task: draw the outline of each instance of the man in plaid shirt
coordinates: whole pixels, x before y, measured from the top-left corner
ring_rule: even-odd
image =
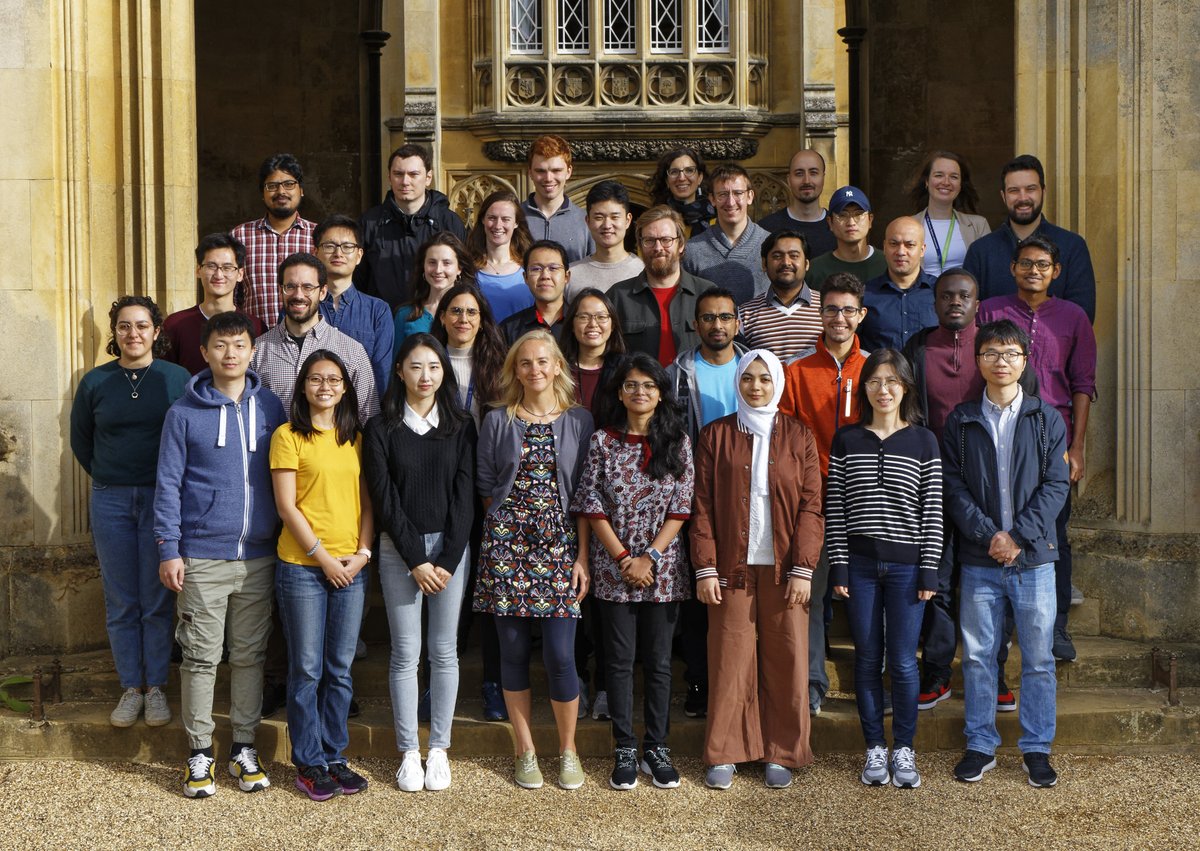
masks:
[[[267,158],[259,169],[260,190],[267,213],[261,219],[241,224],[233,229],[232,235],[247,248],[244,287],[245,298],[241,306],[244,311],[260,320],[267,328],[279,323],[282,303],[276,277],[280,263],[291,254],[311,251],[314,222],[302,218],[298,212],[303,196],[303,173],[300,163],[290,154],[280,153]]]

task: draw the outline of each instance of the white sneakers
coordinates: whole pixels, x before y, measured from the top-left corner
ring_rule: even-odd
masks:
[[[404,753],[401,765],[396,774],[397,787],[402,791],[415,792],[424,788],[430,791],[442,791],[451,785],[451,772],[446,751],[441,748],[430,748],[424,769],[422,768],[419,750],[409,750]]]

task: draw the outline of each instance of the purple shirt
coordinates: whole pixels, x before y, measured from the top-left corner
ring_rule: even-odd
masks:
[[[978,309],[978,321],[980,325],[1003,319],[1011,320],[1029,335],[1031,342],[1028,368],[1033,367],[1039,381],[1041,398],[1059,410],[1067,427],[1068,447],[1072,437],[1072,394],[1083,392],[1094,399],[1097,352],[1094,332],[1085,312],[1078,305],[1061,298],[1051,298],[1033,312],[1016,294],[986,299]]]

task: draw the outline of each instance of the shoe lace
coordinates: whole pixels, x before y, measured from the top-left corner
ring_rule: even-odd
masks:
[[[563,769],[569,771],[576,771],[581,769],[581,765],[577,754],[571,751],[564,751],[561,756],[561,760]]]
[[[636,764],[636,751],[632,748],[618,748],[616,751],[616,760],[619,767],[624,768],[628,768]]]
[[[204,779],[208,776],[211,765],[215,762],[214,758],[202,753],[188,758],[188,765],[191,779],[197,780]]]
[[[536,754],[531,751],[522,754],[520,757],[521,763],[521,768],[523,772],[531,772],[537,769],[537,763]]]
[[[665,746],[660,746],[649,749],[646,753],[649,762],[653,765],[661,767],[673,765],[670,758],[670,749]]]
[[[143,695],[135,688],[131,688],[124,691],[119,700],[118,709],[128,709],[130,704],[138,702],[143,699]]]
[[[259,766],[256,749],[252,747],[244,747],[233,757],[233,761],[237,763],[242,769],[244,774],[251,774],[258,773],[260,769]]]
[[[893,764],[899,769],[909,771],[915,770],[915,754],[911,748],[905,747],[900,747],[895,750],[893,754]]]
[[[866,761],[869,768],[880,768],[886,765],[887,759],[887,748],[879,746],[868,749]]]

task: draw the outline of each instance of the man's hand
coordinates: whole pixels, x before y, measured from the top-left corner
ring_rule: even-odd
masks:
[[[160,562],[159,569],[160,580],[165,587],[172,591],[177,593],[182,590],[185,573],[185,566],[182,558],[179,557]]]

